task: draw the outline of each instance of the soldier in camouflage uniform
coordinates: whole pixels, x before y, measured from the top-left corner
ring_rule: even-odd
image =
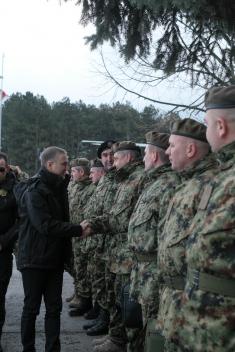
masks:
[[[85,319],[92,319],[97,318],[99,312],[99,308],[97,304],[96,280],[99,275],[98,273],[100,269],[100,263],[98,259],[99,253],[102,252],[103,243],[104,239],[102,235],[97,234],[93,236],[86,239],[86,250],[88,254],[87,277],[87,281],[91,289],[93,306],[91,310],[84,314]],[[98,158],[91,161],[90,178],[92,182],[96,187],[96,188],[85,209],[84,214],[84,219],[94,215],[94,209],[99,205],[99,200],[97,203],[97,186],[100,180],[105,174],[105,170],[103,164]]]
[[[93,245],[90,256],[92,259],[90,262],[92,276],[91,274],[93,302],[95,302],[99,308],[99,315],[97,319],[88,324],[84,325],[88,335],[93,336],[103,334],[108,332],[109,322],[109,313],[110,303],[113,304],[112,295],[112,285],[113,279],[107,269],[106,251],[108,251],[110,241],[108,233],[104,234],[99,233],[88,238]],[[109,211],[112,206],[117,187],[116,179],[115,178],[116,170],[110,166],[113,164],[106,165],[105,160],[103,162],[106,169],[106,173],[99,182],[91,200],[91,209],[87,211],[87,216],[101,216]],[[102,154],[108,154],[113,152],[110,148],[110,143],[105,142],[100,151],[99,149],[101,160],[107,157]]]
[[[180,310],[180,303],[185,283],[186,272],[185,247],[189,234],[188,229],[197,211],[204,190],[204,186],[213,174],[215,163],[214,159],[209,153],[209,146],[206,139],[206,128],[203,124],[191,119],[184,119],[174,123],[172,129],[170,139],[170,145],[166,152],[169,156],[173,169],[179,172],[183,182],[178,186],[166,212],[163,231],[159,233],[158,256],[158,261],[159,281],[162,285],[160,291],[160,296],[158,318],[156,326],[159,332],[166,340],[165,347],[166,351],[172,351],[169,340],[172,332],[172,327],[174,320],[178,315]]]
[[[10,171],[11,171],[15,174],[17,181],[22,182],[20,181],[25,181],[29,179],[29,175],[25,171],[21,170],[19,166],[9,165],[10,169]]]
[[[72,180],[69,186],[69,196],[70,218],[72,223],[79,224],[84,218],[84,209],[91,196],[94,191],[95,187],[89,178],[90,167],[89,160],[83,158],[71,160],[71,170]],[[77,302],[72,301],[69,306],[76,309],[69,311],[70,316],[74,316],[81,315],[91,308],[91,292],[86,279],[87,258],[86,247],[86,239],[73,239],[72,243],[73,249],[75,280],[75,292],[78,299]]]
[[[97,344],[94,349],[95,352],[103,351],[118,352],[126,351],[127,338],[125,328],[122,321],[120,305],[121,297],[121,290],[124,285],[129,282],[131,269],[133,264],[133,254],[128,247],[127,235],[128,229],[129,219],[140,193],[140,184],[142,184],[143,172],[142,162],[140,160],[140,149],[132,142],[120,142],[115,151],[114,158],[114,165],[117,170],[118,187],[111,209],[104,215],[90,220],[93,231],[97,233],[102,232],[107,233],[112,232],[112,250],[109,255],[110,261],[110,271],[114,274],[115,282],[114,286],[115,294],[115,305],[112,312],[109,335],[101,344]]]
[[[179,178],[175,172],[173,172],[165,152],[169,145],[169,135],[153,131],[146,134],[146,139],[147,145],[145,149],[145,155],[144,159],[146,175],[144,189],[141,194],[131,216],[128,231],[128,238],[129,246],[134,253],[135,264],[132,269],[130,293],[133,299],[137,300],[141,304],[142,308],[143,322],[145,326],[149,318],[156,318],[157,314],[158,306],[156,302],[158,298],[157,269],[157,260],[158,234],[161,230],[159,223],[164,216],[171,197],[177,184],[179,183]],[[137,352],[142,350],[140,345]],[[144,332],[140,335],[144,336]]]
[[[235,352],[235,214],[234,210],[235,198],[235,85],[225,87],[214,87],[207,92],[205,100],[206,112],[205,121],[207,125],[207,138],[220,163],[215,176],[208,181],[196,215],[189,230],[190,234],[186,249],[186,254],[188,269],[187,282],[183,297],[181,313],[175,326],[175,334],[172,339],[176,351],[199,352]]]

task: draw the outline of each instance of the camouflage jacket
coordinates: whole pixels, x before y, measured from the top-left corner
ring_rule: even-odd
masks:
[[[143,182],[143,162],[134,162],[129,164],[117,171],[116,176],[118,184],[117,189],[112,206],[103,216],[92,219],[92,226],[96,232],[112,233],[112,244],[113,246],[111,271],[118,273],[129,273],[132,265],[132,256],[128,247],[127,236],[129,220],[140,193]]]
[[[185,242],[189,234],[188,229],[198,209],[199,203],[204,191],[204,187],[205,185],[214,173],[214,168],[217,163],[212,155],[210,155],[205,158],[197,162],[189,168],[182,172],[181,175],[183,182],[176,188],[175,193],[168,207],[166,214],[163,232],[159,236],[159,249],[158,264],[160,277],[164,280],[164,276],[174,277],[179,275],[186,276],[185,246]]]
[[[85,219],[89,219],[92,217],[102,216],[102,215],[107,213],[111,209],[116,191],[117,187],[116,176],[116,169],[111,169],[101,178],[95,190],[86,207],[85,206],[84,217]],[[105,238],[109,234],[103,235],[105,234],[99,234],[97,233],[87,238],[86,242],[87,252],[92,250],[97,249],[103,253],[104,247],[104,242]]]
[[[185,248],[187,240],[190,234],[188,230],[193,219],[196,214],[202,197],[204,192],[204,187],[214,174],[217,163],[212,154],[199,161],[181,173],[184,182],[176,188],[176,191],[168,207],[165,220],[164,230],[159,236],[158,259],[158,263],[159,281],[167,284],[163,288],[160,297],[158,320],[158,328],[165,336],[167,340],[172,333],[172,323],[176,314],[175,310],[180,309],[178,305],[182,296],[182,289],[177,289],[173,280],[179,277],[182,281],[182,286],[186,276],[187,268],[185,254]],[[173,287],[169,286],[168,282],[173,283]]]
[[[205,186],[206,198],[198,208],[197,214],[189,230],[191,234],[190,239],[187,245],[187,263],[191,268],[210,273],[216,276],[231,279],[235,278],[235,249],[235,159],[235,142],[223,148],[217,155],[220,163],[216,176],[209,181]]]
[[[164,218],[169,202],[173,195],[175,188],[179,182],[179,176],[174,172],[172,170],[170,165],[165,165],[149,170],[146,174],[146,183],[131,216],[128,231],[128,238],[129,246],[135,253],[148,254],[156,254],[158,245],[158,233],[162,231],[163,222],[159,221]]]
[[[87,179],[77,182],[71,181],[68,188],[69,207],[70,213],[70,218],[72,223],[74,223],[79,224],[83,219],[84,221],[84,214],[85,208],[87,204],[95,189],[95,185],[91,183],[91,180],[87,178]]]
[[[183,296],[180,318],[180,330],[175,322],[174,342],[181,347],[182,343],[187,350],[200,351],[204,350],[204,345],[206,340],[207,351],[226,352],[230,352],[235,351],[235,341],[234,337],[235,323],[234,317],[235,307],[235,297],[233,288],[233,297],[223,291],[227,289],[226,282],[235,283],[235,179],[235,142],[222,148],[217,155],[219,162],[218,170],[215,176],[208,181],[204,188],[204,194],[198,207],[198,211],[189,229],[190,235],[186,248],[186,255],[188,271],[195,273],[193,282],[188,274],[186,286]],[[199,283],[199,273],[207,275],[203,288]],[[218,292],[211,291],[211,286],[219,290]],[[194,337],[192,339],[192,330]]]

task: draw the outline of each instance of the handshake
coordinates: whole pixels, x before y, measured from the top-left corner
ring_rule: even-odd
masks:
[[[80,225],[82,228],[82,237],[86,237],[92,235],[94,232],[92,228],[90,223],[86,220],[83,220],[80,224]]]

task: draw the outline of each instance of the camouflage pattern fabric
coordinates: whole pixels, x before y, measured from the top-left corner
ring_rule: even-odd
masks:
[[[159,234],[158,259],[159,280],[162,284],[160,291],[160,295],[158,319],[158,330],[166,339],[166,350],[170,350],[167,346],[169,340],[172,333],[174,319],[178,316],[187,269],[185,255],[185,247],[189,234],[189,227],[196,213],[207,182],[213,176],[216,163],[212,155],[209,155],[202,160],[196,162],[180,174],[185,181],[176,188],[176,192],[173,197],[168,207],[164,221],[164,230]],[[175,286],[178,278],[182,281],[182,287]]]
[[[88,281],[92,291],[92,297],[93,303],[96,302],[104,309],[108,310],[108,299],[106,293],[109,292],[109,295],[113,296],[113,287],[110,287],[110,277],[108,277],[108,273],[105,275],[107,269],[105,260],[106,256],[105,252],[108,250],[109,244],[109,234],[104,234],[98,233],[87,238],[86,243],[86,250],[88,254],[88,265],[87,269]],[[117,187],[116,176],[116,169],[111,169],[101,178],[85,210],[84,217],[88,219],[91,217],[100,216],[103,214],[108,212],[112,206]]]
[[[112,246],[110,243],[111,252],[108,257],[112,257],[111,271],[114,273],[125,274],[130,273],[133,262],[133,255],[128,246],[127,236],[129,220],[137,200],[140,194],[143,181],[143,162],[133,162],[118,170],[116,175],[118,184],[117,192],[116,192],[111,209],[103,216],[94,218],[90,220],[93,228],[97,231],[102,229],[104,233],[108,232],[112,233]]]
[[[95,189],[95,184],[94,186],[88,178],[81,181],[76,182],[72,181],[68,188],[69,192],[69,196],[70,218],[71,222],[78,224],[84,220],[84,212],[86,205]],[[86,239],[73,238],[72,242],[73,248],[74,263],[75,273],[75,291],[79,297],[79,295],[83,297],[87,298],[91,296],[91,290],[87,281],[87,268],[88,258],[86,250]]]
[[[133,255],[128,246],[127,234],[129,221],[130,217],[143,186],[143,162],[134,162],[125,166],[116,172],[116,177],[118,186],[111,209],[104,216],[91,219],[92,226],[97,229],[101,229],[105,232],[110,232],[112,235],[109,245],[110,252],[108,254],[108,265],[110,265],[109,272],[116,274],[114,288],[114,295],[115,305],[112,306],[111,315],[110,331],[109,333],[114,342],[119,343],[126,343],[127,340],[125,328],[121,320],[120,305],[119,299],[121,294],[121,289],[122,285],[119,285],[120,282],[129,281],[130,272],[133,264]]]
[[[133,299],[137,300],[142,306],[143,319],[144,325],[150,317],[157,317],[158,304],[157,306],[158,297],[157,264],[158,235],[162,230],[162,223],[161,221],[164,217],[175,188],[179,182],[179,178],[175,172],[173,172],[170,165],[163,165],[146,172],[146,184],[138,200],[130,219],[128,234],[128,241],[130,249],[135,253],[135,263],[132,269],[131,276],[131,280],[130,293]]]
[[[204,197],[198,207],[198,211],[189,229],[190,235],[186,248],[186,255],[188,268],[196,273],[206,273],[211,275],[207,281],[205,290],[200,289],[196,274],[194,282],[187,280],[186,286],[183,296],[181,313],[175,326],[175,334],[171,337],[177,351],[199,352],[203,351],[210,352],[230,352],[235,351],[235,291],[233,288],[233,297],[228,294],[222,294],[226,288],[226,284],[217,280],[225,279],[234,284],[235,284],[235,184],[235,141],[221,149],[217,155],[220,165],[214,177],[209,180],[205,187]],[[216,280],[216,288],[220,290],[220,294],[210,291],[210,286]]]

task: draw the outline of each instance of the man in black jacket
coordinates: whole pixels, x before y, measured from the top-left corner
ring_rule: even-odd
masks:
[[[69,217],[67,193],[67,189],[68,181],[66,176],[68,163],[68,157],[66,151],[57,147],[48,147],[42,153],[40,157],[41,161],[41,168],[38,174],[29,181],[27,189],[23,193],[18,185],[15,192],[19,206],[21,222],[20,221],[17,265],[22,274],[23,284],[25,297],[21,323],[21,335],[23,347],[23,352],[35,352],[35,326],[36,316],[39,314],[42,296],[44,299],[46,309],[45,322],[46,345],[45,352],[56,352],[60,351],[60,315],[62,308],[62,288],[64,264],[68,260],[71,253],[71,237],[79,237],[82,233],[82,226],[69,223]]]
[[[13,255],[12,257],[13,247],[14,243],[17,237],[16,225],[17,213],[16,202],[15,198],[13,194],[13,188],[16,182],[14,174],[10,172],[7,160],[7,154],[0,152],[0,352],[2,351],[1,343],[1,339],[2,329],[5,319],[5,298],[8,286],[12,272],[12,263]]]

